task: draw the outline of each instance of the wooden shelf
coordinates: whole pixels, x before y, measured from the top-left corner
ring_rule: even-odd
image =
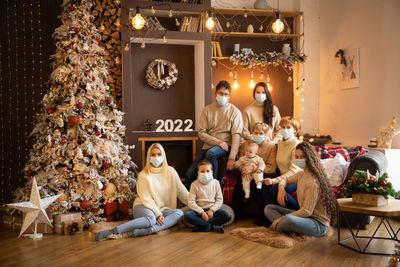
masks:
[[[257,16],[275,16],[276,12],[278,12],[278,10],[270,10],[250,9],[229,8],[225,8],[213,7],[212,10],[217,14],[235,15],[240,14],[246,12],[250,15]],[[283,11],[279,10],[279,13],[285,17],[295,17],[299,16],[303,14],[303,12],[299,11]]]
[[[217,60],[230,60],[230,57],[212,57],[212,59]]]
[[[203,0],[203,4],[193,4],[173,2],[150,1],[127,0],[124,0],[124,6],[128,6],[133,8],[138,7],[142,8],[143,10],[150,11],[150,7],[152,6],[156,9],[156,14],[150,14],[155,17],[158,11],[167,11],[167,15],[170,9],[172,9],[173,13],[178,13],[191,12],[198,13],[210,10],[210,0]]]
[[[159,39],[161,42],[164,35],[165,35],[168,45],[168,39],[192,40],[205,40],[207,35],[207,33],[203,32],[188,32],[172,31],[166,30],[168,31],[131,31],[129,32],[129,36],[132,40],[132,38],[149,39]]]
[[[258,38],[275,37],[280,37],[295,38],[303,36],[305,34],[285,34],[265,33],[256,33],[238,32],[212,32],[213,37],[214,36],[225,37],[254,37]]]

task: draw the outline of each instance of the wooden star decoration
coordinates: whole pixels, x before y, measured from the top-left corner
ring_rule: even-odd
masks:
[[[232,32],[239,32],[240,30],[241,25],[235,20],[231,25],[231,27],[230,27]]]
[[[25,217],[23,223],[18,239],[34,221],[38,220],[49,225],[49,226],[53,227],[48,217],[45,209],[62,195],[58,195],[42,199],[40,199],[40,195],[35,178],[34,178],[32,183],[32,187],[30,197],[30,201],[26,202],[7,204],[10,207],[20,210],[25,213]]]

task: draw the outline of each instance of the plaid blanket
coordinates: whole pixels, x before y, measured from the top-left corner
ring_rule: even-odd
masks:
[[[338,152],[344,157],[347,162],[350,162],[357,157],[367,152],[363,147],[359,146],[353,148],[335,147],[314,146],[314,150],[315,149],[320,159],[334,158]],[[236,180],[241,178],[239,171],[235,170],[235,171],[229,173],[224,177],[222,178],[224,203],[228,204],[232,204],[233,192],[234,188],[236,184]],[[345,187],[347,183],[347,179],[340,185],[332,188],[336,197],[337,198],[341,198],[345,190]]]

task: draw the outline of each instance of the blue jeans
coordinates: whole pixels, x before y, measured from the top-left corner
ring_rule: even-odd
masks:
[[[221,226],[227,222],[231,219],[231,214],[225,211],[225,210],[220,209],[216,211],[215,211],[212,219],[208,221],[204,221],[201,216],[201,215],[196,212],[192,210],[188,211],[184,216],[185,220],[201,230],[205,231],[209,230],[212,226]]]
[[[282,232],[293,232],[304,235],[320,237],[327,233],[329,227],[310,217],[305,218],[292,215],[285,215],[295,211],[276,205],[270,204],[265,207],[264,212],[266,217],[272,222],[280,217],[284,216],[279,222],[276,227],[277,231]]]
[[[278,191],[278,184],[270,185],[272,186],[267,186],[263,183],[262,192],[264,203],[264,205],[274,204],[276,205],[280,205],[277,201]],[[287,200],[285,200],[285,207],[286,207],[293,210],[297,210],[299,209],[299,205],[297,201],[290,193],[296,191],[297,189],[297,185],[291,185],[285,188]]]
[[[195,160],[191,165],[187,171],[186,173],[185,180],[185,186],[189,191],[191,183],[195,181],[197,178],[197,166],[198,162],[204,159],[206,159],[210,161],[212,165],[213,171],[213,177],[218,180],[217,178],[218,168],[218,158],[222,157],[226,157],[229,156],[230,150],[226,151],[224,150],[219,146],[213,146],[213,147],[207,150],[202,150],[202,153],[197,155]]]
[[[147,208],[143,205],[138,205],[133,208],[133,213],[134,219],[125,223],[121,225],[117,226],[118,233],[132,232],[135,229],[140,229],[152,227],[155,233],[156,232],[167,229],[175,225],[183,216],[183,212],[179,209],[169,209],[162,211],[162,215],[165,217],[163,226],[157,225],[156,222],[157,219],[153,211]]]

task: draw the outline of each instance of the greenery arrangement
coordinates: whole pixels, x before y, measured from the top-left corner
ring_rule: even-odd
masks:
[[[391,183],[387,181],[388,176],[386,172],[380,177],[378,171],[375,176],[370,174],[368,170],[366,171],[360,170],[356,170],[350,180],[348,180],[344,194],[346,197],[350,197],[354,194],[361,193],[371,194],[382,195],[386,198],[390,195],[396,198],[397,192],[393,188]]]

